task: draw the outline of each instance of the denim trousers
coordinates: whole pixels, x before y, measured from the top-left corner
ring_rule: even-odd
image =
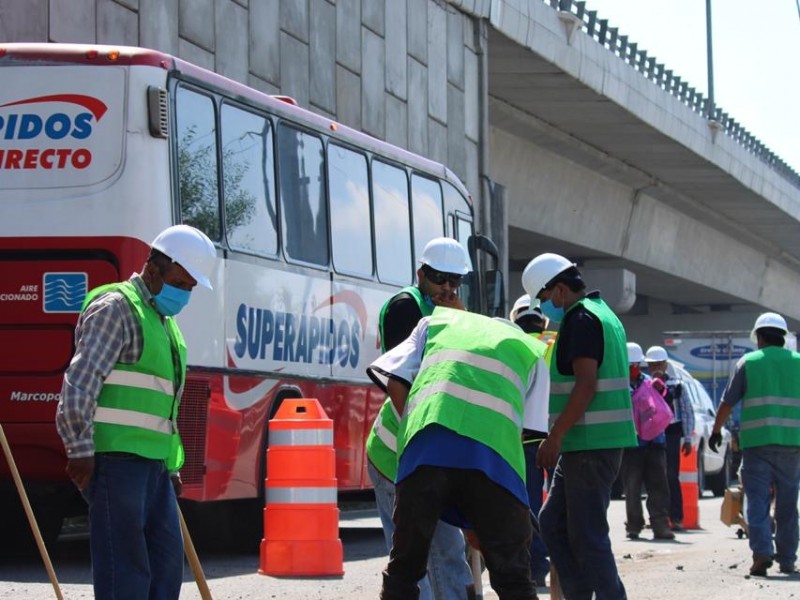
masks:
[[[626,600],[626,592],[618,573],[610,542],[607,515],[612,486],[619,470],[623,453],[622,449],[606,449],[562,453],[557,463],[549,493],[540,513],[540,528],[551,559],[556,568],[564,595],[567,600]]]
[[[774,557],[781,566],[789,567],[797,561],[798,535],[798,487],[800,483],[800,447],[770,445],[743,449],[741,476],[747,503],[746,507],[749,544],[754,557]],[[776,527],[773,548],[772,529],[772,521],[770,515],[771,490],[774,490],[775,506],[774,514]]]
[[[111,453],[100,453],[95,455],[95,469],[92,480],[82,493],[89,507],[90,543],[94,592],[96,600],[173,600],[179,597],[183,574],[183,545],[174,490],[163,461],[148,459],[134,455]]]
[[[467,588],[473,584],[471,571],[465,557],[465,542],[462,530],[439,520],[436,526],[431,542],[427,566],[427,575],[418,582],[420,593],[419,600],[463,600],[467,598]],[[379,516],[382,524],[387,550],[391,551],[395,526],[392,520],[395,498],[395,486],[377,470],[369,460],[367,470],[374,489]]]
[[[680,482],[680,456],[683,438],[681,434],[674,434],[666,433],[666,451],[667,449],[666,462],[667,478],[669,490],[669,519],[674,523],[683,521],[683,503],[682,492]]]
[[[531,600],[537,597],[530,577],[529,564],[529,549],[532,530],[529,507],[501,486],[492,481],[481,470],[452,468],[423,465],[397,484],[393,518],[395,529],[389,563],[383,573],[381,600],[416,600],[420,595],[416,584],[425,574],[430,543],[441,514],[446,507],[456,507],[470,523],[479,540],[481,552],[485,560],[493,590],[497,593],[500,600]]]
[[[525,458],[526,472],[526,486],[529,498],[530,509],[537,518],[541,509],[543,501],[544,469],[536,467],[536,456],[540,442],[527,442],[523,446]],[[547,549],[540,535],[533,535],[530,548],[531,560],[530,564],[532,579],[537,580],[544,579],[549,572],[550,567],[547,558],[548,554]]]
[[[652,528],[655,534],[669,529],[668,515],[669,511],[669,490],[666,469],[666,446],[657,444],[649,444],[641,447],[628,448],[624,450],[621,469],[626,503],[626,532],[639,534],[645,524],[642,507],[641,496],[643,484],[647,495],[646,504]]]

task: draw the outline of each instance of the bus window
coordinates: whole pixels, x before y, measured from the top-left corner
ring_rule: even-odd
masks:
[[[466,248],[468,238],[472,234],[471,215],[471,209],[469,203],[459,191],[449,182],[443,181],[442,184],[444,195],[445,214],[450,218],[457,218],[456,225],[453,231],[448,231],[446,235],[451,236],[458,240]],[[463,227],[468,228],[468,232],[463,231]]]
[[[372,238],[370,222],[369,187],[366,157],[364,155],[334,144],[328,144],[328,180],[331,211],[331,235],[333,264],[337,271],[371,277],[373,270],[371,243]]]
[[[282,223],[283,247],[287,257],[293,260],[320,265],[327,265],[329,261],[327,227],[327,209],[325,195],[323,149],[321,139],[283,123],[278,128],[278,160],[280,171],[280,191]]]
[[[408,183],[406,171],[375,160],[372,164],[372,175],[377,271],[379,279],[384,282],[408,286],[413,280],[408,189]]]
[[[210,97],[178,86],[176,97],[176,112],[180,209],[182,222],[194,226],[203,231],[214,241],[220,241],[220,220],[218,190],[217,150],[215,112],[213,101]]]
[[[273,138],[269,120],[225,103],[221,111],[223,202],[225,218],[226,237],[231,248],[257,254],[274,256],[277,252],[277,238],[274,184]]]
[[[419,258],[425,245],[432,239],[444,235],[443,224],[442,191],[437,181],[414,174],[412,178],[412,199],[415,258]]]

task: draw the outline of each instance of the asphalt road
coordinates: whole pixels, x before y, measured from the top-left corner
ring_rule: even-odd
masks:
[[[700,501],[700,529],[679,534],[675,541],[653,541],[647,529],[638,541],[626,540],[624,533],[624,500],[613,500],[608,515],[612,530],[612,543],[620,572],[631,600],[669,600],[684,599],[723,600],[779,599],[800,598],[800,575],[780,575],[775,568],[767,578],[752,578],[747,574],[751,561],[746,538],[740,540],[736,534],[737,527],[727,527],[719,521],[721,499],[708,496]],[[381,569],[385,566],[386,554],[378,520],[369,510],[342,514],[340,534],[344,549],[344,577],[277,578],[258,575],[259,554],[219,554],[203,552],[200,556],[213,596],[218,599],[343,600],[373,600],[378,597]],[[40,559],[4,559],[0,566],[0,598],[39,600],[56,597]],[[88,545],[86,540],[60,541],[52,558],[65,598],[92,598]],[[181,600],[199,599],[200,595],[187,565]],[[484,573],[484,599],[498,598],[488,585],[488,574]],[[549,598],[548,588],[539,589],[539,598]]]

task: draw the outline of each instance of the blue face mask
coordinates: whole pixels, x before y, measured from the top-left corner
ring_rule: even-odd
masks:
[[[160,292],[153,297],[157,311],[164,316],[173,316],[178,314],[189,302],[191,292],[186,290],[180,289],[165,282]]]
[[[564,308],[557,307],[553,304],[551,300],[547,300],[541,303],[540,308],[543,314],[552,322],[560,323],[563,319],[565,313]]]

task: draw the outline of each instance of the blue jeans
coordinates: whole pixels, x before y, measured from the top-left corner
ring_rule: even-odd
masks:
[[[540,442],[528,442],[523,445],[526,469],[526,486],[529,498],[529,505],[532,511],[537,518],[542,507],[542,500],[544,481],[544,470],[536,466],[536,456]],[[548,554],[547,549],[540,535],[534,534],[532,538],[530,549],[531,559],[531,577],[535,580],[544,579],[549,572],[550,566],[547,558]]]
[[[92,480],[82,493],[89,506],[90,540],[94,592],[96,600],[173,600],[179,597],[183,574],[183,545],[174,490],[163,461],[152,460],[132,455],[111,453],[100,453],[95,456],[95,468]]]
[[[618,473],[622,458],[622,449],[563,452],[556,466],[550,491],[540,513],[540,525],[543,538],[558,573],[564,596],[570,600],[590,600],[593,596],[597,600],[623,600],[627,598],[624,586],[619,577],[610,542],[607,515],[612,485]]]
[[[427,575],[418,582],[421,600],[462,600],[467,598],[467,587],[473,583],[471,571],[465,557],[465,542],[461,530],[442,521],[438,521],[431,543],[427,566]],[[377,506],[383,529],[387,550],[391,552],[394,527],[392,519],[395,500],[395,485],[378,472],[372,463],[368,461],[367,471],[374,488]]]
[[[800,447],[772,446],[745,448],[742,453],[742,463],[741,478],[747,502],[747,516],[749,545],[754,557],[774,557],[781,566],[790,567],[797,559],[798,537],[798,487],[800,483]],[[772,536],[772,522],[769,514],[771,497],[771,491],[774,487],[775,499],[775,519],[776,525],[774,551]]]

